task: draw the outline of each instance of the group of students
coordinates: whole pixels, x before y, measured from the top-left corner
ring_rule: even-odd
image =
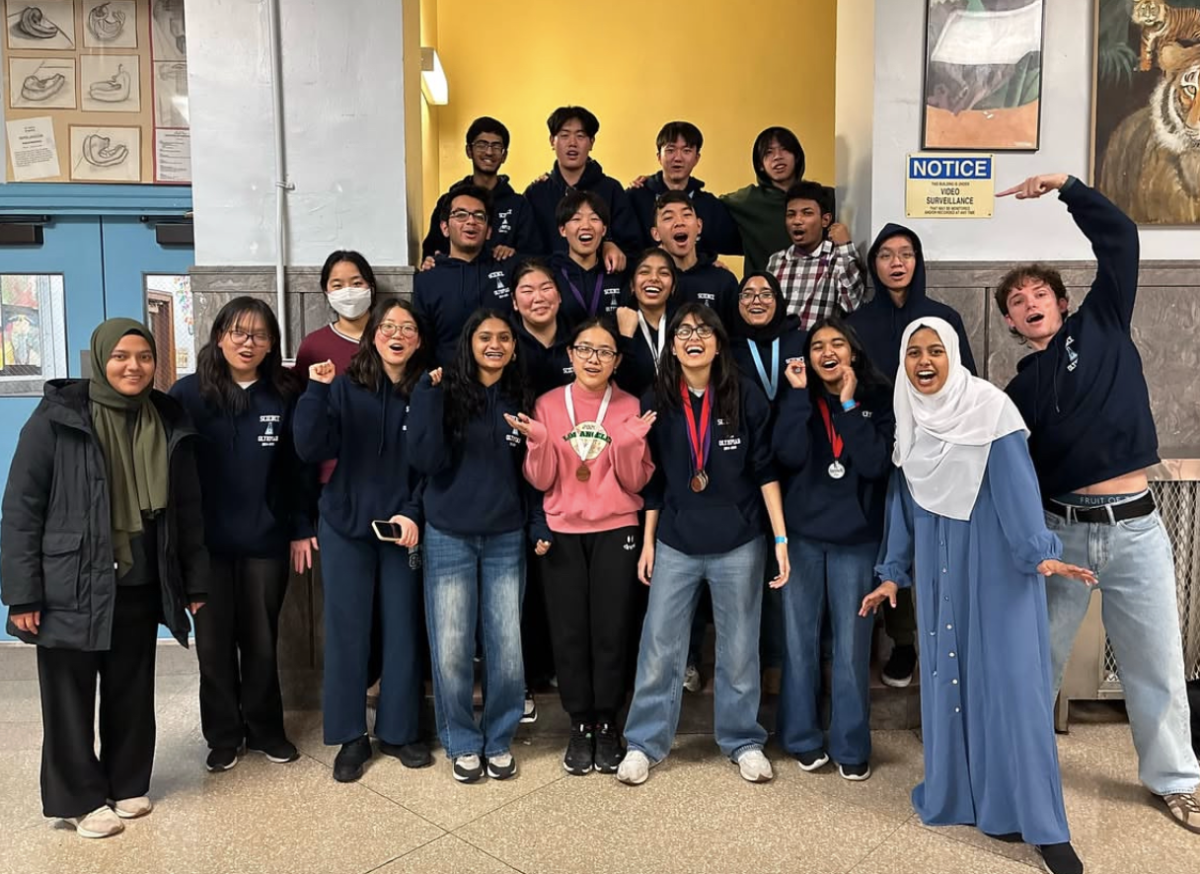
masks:
[[[11,632],[37,646],[44,715],[43,808],[91,837],[119,832],[122,818],[145,815],[153,746],[153,628],[161,619],[183,641],[192,611],[201,670],[201,715],[212,772],[234,767],[244,747],[284,763],[298,756],[285,734],[274,649],[288,569],[307,570],[319,543],[325,596],[324,731],[338,781],[357,780],[372,755],[364,692],[378,678],[377,749],[414,769],[433,762],[417,722],[427,652],[438,734],[458,782],[515,777],[512,741],[526,704],[521,623],[528,579],[539,578],[561,701],[573,724],[562,764],[576,776],[596,770],[636,786],[668,755],[676,731],[697,603],[707,589],[715,628],[715,737],[721,750],[751,783],[773,779],[759,715],[764,594],[776,591],[783,636],[778,742],[808,772],[834,761],[846,780],[870,778],[869,669],[873,610],[916,589],[926,774],[912,801],[927,824],[973,824],[991,836],[1036,844],[1051,872],[1082,871],[1067,831],[1053,732],[1053,695],[1093,584],[1105,588],[1105,619],[1120,665],[1144,782],[1184,827],[1200,831],[1170,549],[1144,475],[1158,448],[1141,366],[1129,330],[1137,284],[1137,228],[1102,196],[1070,176],[1040,176],[1006,193],[1031,199],[1056,190],[1093,244],[1100,268],[1088,300],[1072,315],[1058,274],[1038,265],[1015,269],[999,283],[995,299],[1008,324],[1031,350],[1005,393],[976,377],[960,317],[925,296],[921,242],[910,229],[886,225],[868,254],[875,299],[851,296],[858,269],[833,270],[841,243],[816,192],[777,204],[795,253],[820,250],[816,271],[785,266],[791,288],[816,291],[837,275],[835,294],[799,296],[771,270],[750,269],[729,298],[687,278],[703,224],[686,193],[664,192],[653,203],[656,246],[633,257],[626,281],[610,294],[601,264],[608,206],[589,190],[562,196],[556,217],[571,262],[522,257],[511,269],[486,248],[497,211],[491,193],[474,184],[451,190],[438,209],[449,252],[417,276],[412,301],[380,293],[369,263],[354,251],[331,253],[320,278],[337,321],[303,339],[294,371],[283,367],[275,314],[252,298],[237,298],[219,312],[196,370],[165,395],[152,390],[155,354],[151,333],[136,321],[108,320],[94,333],[90,379],[54,381],[21,435],[4,498],[0,579]],[[824,632],[831,642],[832,712],[827,733],[819,717]],[[96,674],[101,677],[101,757],[92,750]],[[618,723],[637,641],[633,691],[624,725]],[[476,661],[483,672],[483,713],[473,710]]]

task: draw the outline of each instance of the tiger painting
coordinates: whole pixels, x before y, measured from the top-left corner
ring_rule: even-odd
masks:
[[[1122,121],[1108,140],[1100,170],[1099,188],[1136,222],[1150,224],[1200,224],[1200,45],[1187,46],[1171,43],[1161,47],[1158,59],[1164,73],[1148,104]]]
[[[1161,46],[1176,43],[1188,45],[1200,42],[1200,9],[1171,7],[1163,0],[1136,0],[1132,12],[1132,21],[1142,29],[1140,44],[1139,70],[1148,72],[1152,69]]]

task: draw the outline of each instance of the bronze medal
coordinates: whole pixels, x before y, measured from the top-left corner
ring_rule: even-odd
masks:
[[[579,482],[588,482],[590,478],[590,470],[586,464],[581,463],[576,472],[576,477]]]
[[[698,493],[702,492],[706,489],[709,482],[707,474],[702,470],[697,472],[690,480],[690,487],[693,492]]]

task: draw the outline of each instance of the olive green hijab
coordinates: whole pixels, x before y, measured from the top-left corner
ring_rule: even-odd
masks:
[[[143,515],[154,513],[165,508],[168,492],[168,459],[166,430],[151,399],[152,383],[136,396],[123,395],[107,381],[106,366],[115,348],[124,336],[135,334],[146,339],[157,362],[157,353],[152,333],[142,324],[131,319],[117,318],[105,321],[95,329],[91,339],[91,373],[89,391],[93,428],[105,456],[109,489],[113,547],[118,577],[124,577],[133,566],[131,539],[143,531]]]

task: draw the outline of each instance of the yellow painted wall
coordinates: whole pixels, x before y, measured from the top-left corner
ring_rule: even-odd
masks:
[[[465,128],[479,115],[493,115],[508,125],[513,139],[505,169],[518,191],[554,163],[545,119],[558,104],[583,104],[598,116],[602,125],[592,154],[610,175],[627,184],[632,177],[657,171],[654,139],[663,122],[679,118],[698,124],[706,140],[696,175],[715,193],[728,192],[754,181],[750,148],[758,131],[775,123],[793,129],[807,152],[807,177],[834,184],[834,135],[836,3],[831,0],[692,0],[672,3],[620,0],[588,5],[549,0],[437,0],[437,45],[449,83],[449,105],[439,108],[440,189],[465,175],[471,167],[463,152]]]
[[[440,114],[444,108],[431,106],[421,97],[421,119],[422,159],[423,176],[420,239],[424,237],[426,225],[440,192],[439,148]],[[438,47],[438,0],[419,0],[421,46]]]

